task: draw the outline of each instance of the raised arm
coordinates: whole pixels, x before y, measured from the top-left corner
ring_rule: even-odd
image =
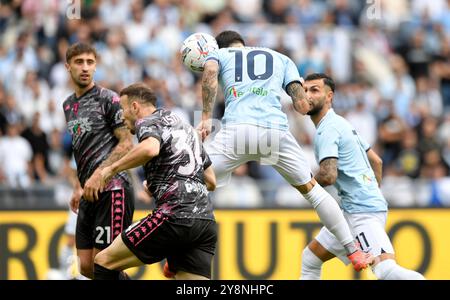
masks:
[[[376,152],[371,149],[370,149],[366,152],[371,166],[373,170],[377,181],[379,186],[381,185],[382,177],[382,167],[383,163],[381,158],[376,154]]]
[[[300,83],[296,81],[289,83],[286,88],[287,95],[288,94],[291,98],[293,103],[294,109],[298,112],[303,115],[310,111],[310,106],[307,100],[305,91],[301,83]]]
[[[333,157],[334,158],[327,158],[323,159],[320,163],[320,168],[319,172],[315,176],[315,178],[320,185],[323,186],[333,185],[336,181],[337,177],[337,159]]]
[[[213,60],[210,60],[205,63],[202,78],[202,100],[203,104],[202,117],[202,121],[197,128],[201,135],[203,141],[211,132],[212,123],[211,122],[215,99],[217,94],[218,84],[218,80],[219,66],[217,61]]]

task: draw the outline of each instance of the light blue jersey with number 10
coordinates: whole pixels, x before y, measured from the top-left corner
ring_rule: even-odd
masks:
[[[222,120],[223,124],[251,124],[267,128],[272,128],[284,130],[288,130],[288,121],[284,112],[282,112],[280,100],[282,91],[290,83],[295,81],[300,82],[300,76],[296,67],[292,60],[286,56],[273,50],[267,48],[245,47],[234,47],[230,48],[222,48],[209,54],[207,60],[217,60],[219,64],[219,79],[222,86],[225,97],[225,112]]]

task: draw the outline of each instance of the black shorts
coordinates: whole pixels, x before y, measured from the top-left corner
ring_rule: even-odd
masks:
[[[151,264],[162,260],[166,257],[171,270],[176,271],[182,271],[199,275],[211,278],[211,265],[216,246],[217,238],[217,231],[216,222],[211,220],[195,219],[185,219],[185,222],[173,221],[169,218],[158,211],[156,211],[127,228],[122,234],[122,238],[125,244],[136,256],[140,260],[146,264]]]
[[[102,249],[107,247],[120,233],[132,223],[134,208],[134,194],[132,188],[125,188],[121,190],[107,191],[99,194],[99,200],[92,202],[81,199],[79,207],[76,230],[76,249],[91,249],[93,248]]]

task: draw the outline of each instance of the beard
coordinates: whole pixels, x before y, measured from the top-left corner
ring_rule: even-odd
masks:
[[[320,113],[320,112],[323,108],[325,104],[325,97],[322,98],[314,104],[310,104],[312,105],[312,107],[308,113],[307,111],[307,115],[312,116],[316,115],[316,114]]]
[[[314,106],[308,113],[307,111],[307,115],[312,116],[316,115],[317,114],[322,110],[323,106],[323,104]]]

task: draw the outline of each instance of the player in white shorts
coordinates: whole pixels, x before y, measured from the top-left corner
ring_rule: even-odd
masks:
[[[425,279],[422,275],[417,272],[403,268],[396,263],[393,247],[385,230],[388,206],[379,188],[382,175],[382,161],[366,142],[359,137],[355,129],[342,117],[336,114],[331,107],[335,86],[333,80],[325,74],[311,74],[306,79],[304,85],[307,97],[312,109],[308,112],[317,129],[314,140],[314,149],[316,158],[320,166],[320,171],[315,177],[318,182],[324,186],[333,184],[338,190],[344,215],[352,231],[362,250],[373,255],[374,260],[371,266],[376,278],[389,280],[400,279]],[[322,263],[337,256],[346,264],[349,263],[343,248],[336,237],[330,231],[323,227],[317,236],[303,251],[301,279],[320,279]]]
[[[367,267],[371,260],[370,255],[365,255],[357,246],[339,207],[332,197],[314,180],[308,163],[301,148],[289,131],[287,117],[281,109],[280,99],[283,88],[291,98],[296,111],[304,115],[310,109],[302,85],[302,80],[294,63],[288,57],[268,48],[246,47],[243,38],[235,31],[223,31],[216,38],[220,50],[210,52],[205,62],[202,80],[202,94],[203,102],[202,121],[198,127],[203,140],[211,133],[212,123],[212,111],[220,79],[225,97],[225,111],[222,121],[222,127],[210,144],[204,145],[212,161],[217,180],[217,187],[225,185],[229,179],[232,171],[240,165],[249,161],[259,161],[264,164],[270,164],[312,204],[322,222],[338,239],[343,246],[354,267],[358,271]]]

